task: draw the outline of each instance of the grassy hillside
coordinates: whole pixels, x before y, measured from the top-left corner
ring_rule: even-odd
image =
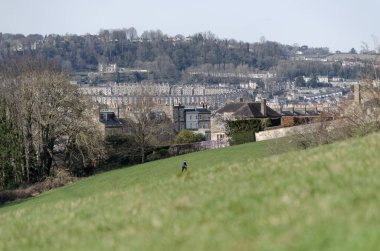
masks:
[[[0,250],[319,250],[376,250],[380,245],[380,216],[378,212],[380,205],[380,159],[377,155],[380,150],[380,134],[300,152],[267,157],[265,141],[223,149],[195,153],[184,156],[148,163],[95,176],[47,193],[35,198],[0,208]],[[188,160],[190,175],[178,176],[182,159]]]

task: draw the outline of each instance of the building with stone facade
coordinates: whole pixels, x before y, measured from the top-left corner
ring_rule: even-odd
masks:
[[[193,108],[185,108],[185,128],[188,130],[197,131],[195,132],[201,133],[205,136],[206,140],[211,140],[211,111],[204,107],[197,107]]]
[[[100,110],[99,113],[99,125],[101,129],[105,136],[115,135],[124,133],[124,128],[122,123],[119,119],[118,115],[113,111],[107,110]]]
[[[199,85],[189,86],[181,86],[177,85],[171,86],[168,84],[149,84],[127,83],[118,84],[116,83],[109,83],[102,86],[81,86],[80,89],[86,95],[91,97],[97,103],[106,105],[112,108],[122,105],[135,105],[141,97],[150,98],[154,104],[165,105],[171,106],[181,104],[187,106],[191,106],[195,107],[200,105],[207,104],[210,109],[217,109],[223,106],[227,102],[237,100],[243,96],[250,96],[246,89],[226,88]]]
[[[272,109],[266,104],[266,100],[263,99],[259,102],[232,102],[227,104],[223,107],[219,109],[214,113],[212,117],[211,124],[212,131],[211,140],[225,140],[228,138],[227,133],[227,127],[226,125],[227,121],[258,119],[265,121],[270,120],[273,125],[281,125],[281,114]]]
[[[190,130],[205,135],[206,140],[211,140],[211,111],[206,108],[208,107],[201,107],[187,108],[182,105],[173,105],[171,108],[171,117],[170,117],[173,122],[175,131],[179,132],[182,130]]]

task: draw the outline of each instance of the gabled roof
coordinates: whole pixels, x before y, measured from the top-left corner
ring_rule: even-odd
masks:
[[[277,118],[282,116],[278,113],[272,109],[270,107],[266,106],[266,116],[263,116],[265,115],[261,113],[261,104],[260,102],[250,103],[243,103],[239,102],[241,103],[229,103],[227,104],[222,108],[216,111],[218,113],[232,113],[234,117],[239,118]]]

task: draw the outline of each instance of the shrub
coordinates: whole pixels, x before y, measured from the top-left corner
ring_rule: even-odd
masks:
[[[41,182],[36,183],[30,186],[25,188],[21,188],[13,190],[6,190],[0,191],[0,204],[3,204],[7,202],[23,199],[29,198],[46,191],[59,187],[63,186],[77,179],[77,178],[71,176],[69,171],[61,168],[56,168],[53,172],[53,176],[45,178],[45,180]]]
[[[152,153],[147,156],[147,160],[149,161],[161,159],[165,158],[170,157],[170,154],[168,150],[166,149],[160,149],[158,150],[152,152],[154,153]]]
[[[257,132],[261,130],[261,128],[265,126],[260,119],[250,119],[250,120],[246,120],[228,121],[227,125],[228,127],[228,135],[230,138],[230,144],[233,145],[246,143],[255,141],[255,132]],[[264,123],[268,123],[270,122],[266,122]]]
[[[205,140],[205,136],[203,134],[197,133],[192,132],[194,131],[186,130],[181,130],[183,131],[179,132],[176,138],[176,142],[179,143],[190,143],[203,141]]]
[[[135,164],[140,163],[140,154],[138,145],[134,136],[126,134],[124,135],[115,135],[106,137],[107,158],[106,162],[107,166],[112,165],[120,166],[131,165]]]

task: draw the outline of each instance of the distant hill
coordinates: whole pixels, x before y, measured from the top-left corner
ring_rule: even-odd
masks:
[[[378,211],[380,207],[379,182],[380,178],[380,160],[377,155],[380,150],[380,133],[363,138],[350,140],[304,151],[297,151],[270,157],[265,141],[227,148],[194,153],[109,172],[91,177],[31,199],[6,205],[0,208],[0,250],[194,250],[376,250],[380,245],[380,217]],[[180,163],[186,159],[191,173],[185,175],[180,174]]]
[[[129,29],[109,30],[103,30],[97,34],[76,35],[72,34],[61,35],[51,34],[44,36],[36,34],[29,35],[0,33],[0,68],[5,65],[9,65],[8,61],[25,57],[35,57],[59,61],[58,62],[68,71],[84,82],[94,82],[98,76],[87,76],[88,72],[97,72],[99,64],[111,64],[126,69],[138,69],[146,71],[146,73],[134,72],[125,72],[118,74],[108,75],[105,79],[117,82],[121,81],[138,82],[145,80],[152,80],[157,82],[216,83],[237,83],[250,80],[245,78],[205,76],[191,74],[195,72],[207,73],[214,72],[232,74],[245,74],[260,73],[270,71],[279,73],[278,77],[291,79],[298,76],[320,75],[339,76],[345,78],[356,78],[358,69],[348,71],[339,64],[325,63],[319,62],[320,57],[326,58],[330,53],[328,48],[315,48],[306,46],[286,45],[273,41],[247,42],[230,39],[220,39],[210,32],[204,33],[198,33],[187,37],[180,35],[173,37],[166,35],[159,30],[155,31],[144,32],[139,36],[134,28]],[[301,66],[289,61],[300,53],[309,59],[316,58],[316,63],[302,62]],[[100,77],[104,79],[104,74]]]

